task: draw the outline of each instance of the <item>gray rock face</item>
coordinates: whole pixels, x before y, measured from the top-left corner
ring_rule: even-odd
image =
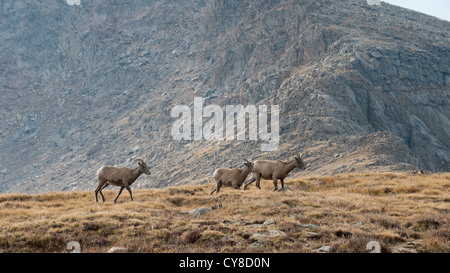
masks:
[[[288,0],[276,1],[124,1],[80,1],[81,5],[69,5],[64,1],[5,0],[0,5],[0,151],[0,192],[45,192],[64,189],[91,190],[96,186],[96,170],[104,164],[134,167],[131,157],[147,157],[153,175],[138,180],[133,187],[144,188],[193,183],[206,183],[216,167],[239,167],[243,158],[287,159],[294,152],[303,151],[309,167],[305,173],[321,175],[352,171],[405,170],[417,168],[433,171],[450,171],[450,23],[425,15],[383,3],[379,6],[357,0],[337,1]],[[170,114],[173,107],[182,104],[192,107],[194,96],[204,97],[206,105],[259,105],[276,104],[280,106],[280,149],[270,153],[259,152],[260,141],[175,141],[169,132],[174,121]],[[302,174],[293,170],[292,176]]]
[[[194,215],[202,215],[212,210],[211,208],[198,208],[188,211],[189,214]]]
[[[107,252],[108,253],[127,253],[128,251],[128,249],[127,248],[119,247],[114,247],[110,248]]]
[[[275,238],[286,237],[287,235],[283,231],[275,230],[270,230],[268,231],[257,233],[252,234],[251,238],[256,240],[267,239],[271,239]]]

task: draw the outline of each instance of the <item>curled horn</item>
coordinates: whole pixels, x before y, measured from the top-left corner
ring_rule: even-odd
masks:
[[[137,161],[141,164],[142,164],[146,163],[141,159],[135,159],[135,161]]]

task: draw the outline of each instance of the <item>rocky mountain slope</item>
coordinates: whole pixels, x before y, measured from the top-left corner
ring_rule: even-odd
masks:
[[[294,152],[302,152],[309,168],[304,172],[294,171],[292,175],[330,175],[343,172],[408,170],[418,168],[433,171],[450,171],[450,22],[387,4],[372,6],[365,1],[290,0],[268,1],[207,0],[189,1],[80,1],[81,5],[69,5],[64,1],[7,0],[0,3],[0,151],[0,192],[46,192],[54,190],[95,189],[97,169],[104,164],[133,166],[132,158],[142,157],[148,160],[153,175],[138,180],[137,187],[155,187],[208,182],[214,169],[220,166],[240,167],[244,158],[290,159]],[[261,141],[177,141],[171,137],[171,126],[177,120],[171,117],[171,110],[177,105],[188,105],[192,110],[194,97],[202,97],[205,105],[276,105],[280,107],[280,146],[275,152],[260,152]]]

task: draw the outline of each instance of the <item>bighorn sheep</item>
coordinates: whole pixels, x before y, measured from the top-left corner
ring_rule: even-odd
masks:
[[[260,160],[254,162],[253,175],[251,179],[244,183],[244,191],[248,185],[256,181],[256,187],[260,189],[260,179],[273,179],[274,187],[273,191],[280,190],[284,190],[284,180],[287,175],[291,171],[295,168],[306,169],[300,154],[296,154],[294,160],[287,162],[279,160],[276,161]],[[281,185],[281,189],[278,189],[277,182],[279,178]]]
[[[214,172],[213,176],[216,182],[216,186],[213,187],[210,192],[210,196],[215,190],[217,195],[220,190],[221,186],[227,186],[232,187],[236,189],[240,189],[240,187],[244,182],[248,175],[253,169],[253,163],[244,158],[245,161],[243,169],[239,169],[219,168]]]
[[[149,175],[151,174],[146,163],[141,159],[136,159],[139,165],[137,168],[133,169],[125,167],[121,167],[105,166],[101,167],[97,172],[98,181],[98,185],[95,191],[95,198],[97,203],[98,201],[97,196],[99,192],[103,201],[106,201],[101,191],[109,185],[117,186],[121,187],[118,194],[114,200],[115,204],[122,191],[125,187],[129,192],[131,201],[133,200],[130,185],[134,183],[137,178],[143,173]]]

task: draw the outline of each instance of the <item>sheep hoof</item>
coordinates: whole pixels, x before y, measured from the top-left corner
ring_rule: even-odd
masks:
[[[280,192],[281,190],[283,192],[288,191],[292,191],[292,188],[291,188],[287,186],[284,187],[277,190]]]

